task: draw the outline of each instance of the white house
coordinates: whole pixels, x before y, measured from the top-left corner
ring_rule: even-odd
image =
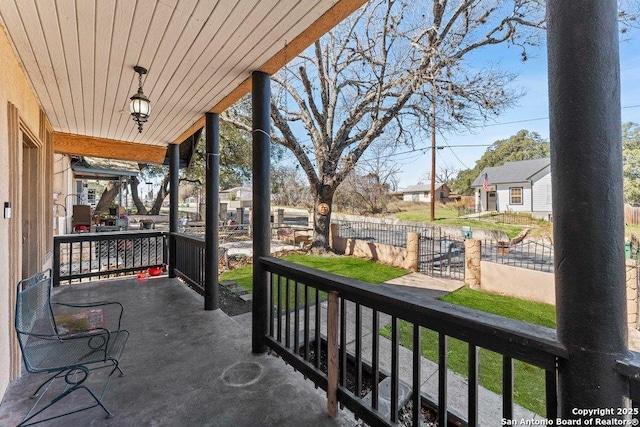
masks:
[[[402,191],[404,201],[423,202],[431,203],[431,198],[430,194],[431,188],[431,183],[423,184],[409,186]],[[441,202],[449,197],[450,189],[446,183],[440,183],[436,182],[435,185],[436,200]]]
[[[552,192],[551,181],[550,158],[508,162],[501,166],[485,168],[470,186],[474,189],[476,200],[476,211],[481,212],[494,211],[503,212],[510,211],[531,213],[534,217],[549,218],[552,211],[551,196]]]

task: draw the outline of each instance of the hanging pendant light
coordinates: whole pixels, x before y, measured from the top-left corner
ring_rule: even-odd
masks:
[[[139,132],[141,133],[143,128],[143,123],[147,122],[149,116],[151,112],[150,100],[144,95],[142,85],[142,76],[147,73],[147,69],[139,66],[134,67],[135,72],[139,74],[138,81],[139,79],[139,87],[137,93],[130,97],[130,112],[134,121],[137,123]]]

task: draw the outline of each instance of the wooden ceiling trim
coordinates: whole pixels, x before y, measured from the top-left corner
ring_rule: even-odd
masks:
[[[129,97],[136,91],[138,86],[137,75],[133,70],[133,66],[137,65],[139,53],[140,53],[146,36],[149,32],[155,9],[155,7],[147,7],[141,3],[137,2],[134,11],[128,38],[125,43],[124,54],[122,57],[122,62],[118,64],[120,68],[118,75],[118,82],[116,88],[114,102],[112,108],[116,114],[112,114],[108,128],[107,138],[118,139],[121,134],[120,129],[124,130],[127,124],[134,128],[136,128],[129,113]]]
[[[58,153],[88,156],[122,160],[136,161],[142,163],[148,163],[163,164],[166,154],[166,147],[162,147],[121,141],[110,139],[84,136],[80,135],[56,132],[53,137],[54,143],[54,152]]]
[[[287,39],[287,33],[294,34],[301,32],[317,19],[320,14],[313,9],[308,9],[306,4],[299,3],[284,15],[278,8],[279,4],[272,4],[269,9],[254,9],[246,19],[258,22],[256,26],[241,39],[234,37],[229,38],[217,49],[213,49],[215,56],[202,69],[210,70],[209,74],[202,77],[198,82],[199,86],[190,86],[185,93],[185,98],[189,101],[180,106],[180,111],[175,114],[162,130],[162,135],[175,135],[182,131],[183,123],[193,121],[193,111],[205,111],[217,100],[209,98],[211,93],[225,93],[235,89],[237,85],[242,83],[250,73],[252,63],[262,63],[272,56]],[[242,75],[238,76],[227,72],[238,68],[243,69]],[[277,23],[272,26],[266,26],[267,22],[273,21],[274,16]],[[286,25],[292,22],[297,23],[292,27]],[[246,52],[241,57],[238,52]],[[227,70],[222,77],[218,76]],[[320,8],[319,3],[315,7]]]
[[[165,89],[170,86],[170,80],[180,74],[179,70],[184,58],[185,52],[190,50],[194,42],[194,38],[203,30],[204,22],[194,17],[196,13],[203,13],[202,9],[196,10],[212,3],[204,1],[200,4],[192,1],[190,14],[182,12],[174,13],[170,25],[172,29],[167,30],[168,36],[164,38],[158,51],[158,55],[150,66],[146,82],[150,82],[145,87],[145,93],[151,98],[153,111],[146,126],[145,136],[135,135],[137,131],[131,131],[125,139],[141,138],[145,140],[163,139],[167,141],[167,137],[155,132],[156,123],[160,123],[162,96]],[[206,16],[210,15],[211,11]]]
[[[145,17],[144,21],[145,31],[144,37],[134,36],[137,40],[128,42],[136,44],[134,49],[128,48],[122,72],[124,77],[129,71],[129,79],[123,79],[118,98],[124,101],[123,113],[118,116],[117,126],[113,126],[113,139],[134,140],[143,136],[138,132],[135,124],[131,119],[128,106],[130,96],[137,90],[138,84],[137,76],[132,66],[139,65],[149,69],[150,74],[143,76],[143,86],[146,94],[150,96],[152,107],[157,106],[154,94],[149,92],[156,70],[149,68],[153,60],[153,52],[157,52],[164,37],[164,31],[152,31],[153,28],[167,28],[174,12],[173,7],[162,2],[156,2],[153,8],[147,8],[151,13],[150,17]],[[138,17],[133,28],[138,28]],[[158,113],[154,110],[154,115]]]
[[[183,77],[179,83],[172,87],[164,87],[156,102],[160,109],[159,113],[160,117],[163,111],[168,109],[173,112],[169,119],[152,128],[153,136],[158,137],[162,136],[168,140],[166,130],[171,123],[178,122],[184,125],[185,121],[192,120],[195,111],[204,111],[206,107],[200,106],[193,100],[193,87],[201,87],[202,81],[207,79],[210,72],[209,65],[222,55],[223,46],[235,35],[239,25],[250,10],[249,3],[222,2],[218,4],[208,17],[206,23],[189,48],[184,51],[177,70]],[[191,117],[187,120],[183,119],[180,113],[188,107]],[[232,15],[235,19],[227,19]],[[217,62],[222,62],[219,58]]]
[[[83,102],[84,106],[83,116],[85,121],[77,132],[83,134],[88,134],[91,130],[94,114],[95,99],[94,90],[95,36],[96,21],[95,2],[88,2],[82,1],[76,3],[77,11],[77,15],[84,17],[78,21],[77,33],[78,41],[83,40],[87,43],[79,43],[80,67],[80,81],[75,83],[80,84],[80,89],[82,96],[86,99],[94,100],[91,102]]]
[[[342,21],[366,2],[366,0],[341,0],[331,8],[305,30],[271,58],[259,69],[269,74],[273,74],[276,72],[310,45]],[[216,113],[221,113],[247,94],[251,89],[251,78],[249,77],[242,82],[234,89],[214,106],[210,111]],[[201,118],[195,122],[185,131],[175,138],[172,143],[180,143],[192,134],[197,127],[202,127],[205,119]]]
[[[122,110],[122,104],[131,95],[125,95],[124,99],[117,97],[118,91],[123,74],[128,74],[123,78],[130,79],[133,77],[133,73],[127,73],[123,65],[125,60],[126,50],[133,32],[135,31],[133,25],[136,9],[136,2],[129,2],[119,3],[116,11],[114,23],[114,27],[119,30],[112,32],[109,66],[107,70],[107,81],[105,103],[100,134],[109,139],[114,139],[113,129],[111,128],[113,115]]]
[[[109,56],[97,54],[95,57],[95,83],[94,90],[95,96],[93,101],[95,104],[93,119],[93,134],[101,135],[104,108],[106,97],[109,63]],[[111,48],[111,43],[113,28],[111,24],[114,21],[116,2],[96,2],[96,6],[95,47],[95,52],[109,52]]]
[[[342,0],[337,3],[297,37],[289,43],[261,67],[260,70],[268,74],[274,74],[287,63],[301,53],[305,49],[338,24],[364,4],[368,0]],[[251,88],[251,79],[249,78],[214,106],[210,111],[220,113],[232,105],[249,92]]]
[[[50,72],[50,68],[39,62],[49,58],[48,53],[42,46],[45,42],[40,22],[35,19],[23,19],[23,16],[28,17],[38,15],[34,5],[28,2],[20,3],[21,8],[15,3],[2,8],[3,18],[6,26],[10,23],[21,23],[12,25],[16,30],[16,34],[12,31],[10,36],[16,48],[16,53],[22,64],[33,87],[35,93],[45,94],[44,102],[48,96],[49,105],[53,105],[55,111],[48,117],[56,121],[56,125],[67,119],[59,114],[64,112],[57,88],[52,85],[46,85],[44,81],[55,81],[55,76]]]
[[[59,47],[64,54],[59,57],[60,66],[59,71],[65,74],[60,74],[56,72],[60,79],[64,79],[62,93],[65,94],[65,102],[70,102],[70,110],[73,114],[73,118],[69,117],[68,121],[73,127],[72,129],[73,133],[86,134],[85,120],[84,115],[85,114],[82,84],[83,76],[81,72],[80,50],[79,48],[81,44],[78,38],[78,29],[77,15],[75,7],[75,3],[70,0],[63,0],[55,2],[55,4],[42,9],[42,13],[49,13],[57,16],[58,21]]]

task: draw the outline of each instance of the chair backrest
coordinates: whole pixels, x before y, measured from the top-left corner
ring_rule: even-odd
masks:
[[[51,270],[38,273],[18,283],[16,303],[15,320],[15,326],[21,348],[24,354],[29,342],[30,334],[57,335],[53,314],[50,302],[52,280],[51,275]]]

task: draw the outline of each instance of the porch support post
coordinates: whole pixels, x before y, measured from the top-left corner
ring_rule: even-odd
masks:
[[[576,408],[619,408],[625,406],[626,381],[614,371],[614,360],[626,357],[627,351],[621,127],[617,11],[617,0],[548,0],[547,4],[551,161],[553,200],[556,299],[558,337],[570,353],[567,361],[561,359],[558,369],[558,416],[564,419],[581,418],[571,412]],[[619,418],[613,413],[599,418]]]
[[[268,328],[269,312],[269,285],[267,273],[263,267],[258,261],[259,258],[270,254],[270,75],[255,70],[252,74],[253,160],[253,279],[252,352],[258,355],[267,351],[265,340]]]
[[[179,222],[178,210],[179,194],[178,196],[179,176],[179,144],[170,144],[168,148],[169,154],[169,167],[170,181],[169,186],[170,208],[170,220],[169,227],[170,231],[169,242],[169,278],[175,278],[176,258],[175,239],[172,233],[178,232],[178,220]]]
[[[220,155],[219,138],[219,115],[215,113],[206,113],[206,126],[205,130],[206,142],[206,204],[205,227],[205,291],[205,310],[215,310],[219,308],[219,288],[218,273],[219,261],[218,254],[219,246],[218,231],[219,209],[219,159]]]

